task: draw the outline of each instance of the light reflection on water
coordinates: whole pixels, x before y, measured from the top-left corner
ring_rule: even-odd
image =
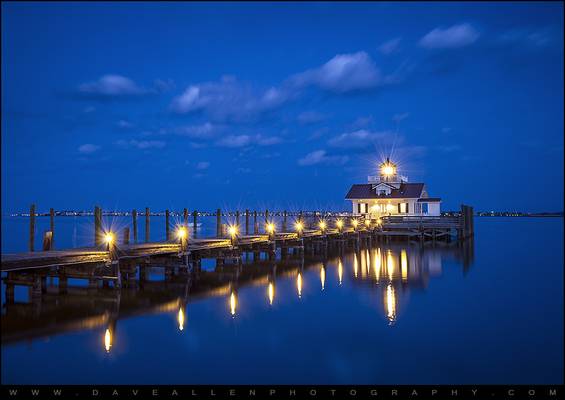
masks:
[[[180,270],[167,278],[158,267],[151,270],[148,281],[134,289],[99,289],[93,294],[88,288],[69,285],[67,294],[59,294],[55,284],[49,287],[40,304],[26,301],[3,305],[2,338],[3,383],[286,383],[464,383],[494,375],[493,382],[522,382],[525,369],[540,383],[547,376],[554,380],[561,334],[558,319],[549,330],[547,317],[515,326],[523,314],[532,321],[532,302],[556,319],[558,308],[548,294],[558,295],[553,286],[537,291],[537,298],[504,300],[515,293],[514,285],[523,285],[527,270],[520,262],[529,259],[520,242],[502,258],[496,258],[499,253],[478,252],[474,245],[421,246],[398,242],[345,251],[331,250],[327,254],[290,255],[285,260],[246,262],[242,265],[209,265],[193,277]],[[558,260],[558,246],[554,245],[539,268],[547,268]],[[535,344],[540,361],[532,355],[516,354],[516,348]],[[451,359],[454,351],[474,366],[473,373]],[[48,360],[53,367],[48,370],[34,368],[31,360]],[[164,359],[157,370],[146,371],[140,365]],[[545,284],[560,282],[554,268],[544,271],[555,279],[535,282]],[[524,362],[514,363],[517,356],[534,364],[536,368],[526,368]],[[498,328],[499,334],[493,335],[483,327],[488,325]],[[191,374],[181,374],[186,363],[193,366]],[[513,269],[505,266],[512,256]],[[497,284],[503,276],[506,286]],[[489,260],[485,265],[479,255]]]

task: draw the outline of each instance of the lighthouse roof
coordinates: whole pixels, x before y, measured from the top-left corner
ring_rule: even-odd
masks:
[[[421,198],[424,187],[424,183],[407,183],[403,182],[398,189],[392,189],[389,195],[379,195],[374,188],[375,184],[353,184],[345,198],[348,199],[379,199],[402,198]]]

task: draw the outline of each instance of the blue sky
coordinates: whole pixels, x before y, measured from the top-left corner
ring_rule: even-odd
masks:
[[[24,210],[34,201],[40,209],[90,209],[97,203],[108,209],[153,208],[182,208],[211,210],[216,208],[343,209],[347,204],[343,199],[351,184],[365,182],[383,156],[391,155],[412,182],[426,182],[430,195],[443,198],[443,209],[457,209],[462,202],[480,209],[542,211],[563,209],[563,12],[562,3],[220,3],[2,3],[2,8],[2,212]]]

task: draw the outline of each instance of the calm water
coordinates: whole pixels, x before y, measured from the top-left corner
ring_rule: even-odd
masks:
[[[46,294],[40,306],[26,303],[27,289],[16,290],[16,304],[2,307],[2,383],[67,384],[157,383],[172,384],[211,383],[221,384],[274,383],[428,384],[451,383],[563,383],[563,219],[477,218],[475,243],[464,247],[426,248],[399,243],[354,251],[305,258],[304,262],[294,255],[283,261],[244,264],[241,270],[229,265],[216,269],[214,261],[204,263],[200,277],[189,286],[187,276],[180,274],[165,282],[161,271],[155,268],[143,289],[115,291],[101,289],[90,297],[81,282],[71,282],[68,295]],[[26,223],[12,220],[3,223],[2,251],[25,250]],[[58,237],[56,244],[72,246],[74,229],[75,245],[89,245],[91,227],[79,224],[66,220],[68,238]]]

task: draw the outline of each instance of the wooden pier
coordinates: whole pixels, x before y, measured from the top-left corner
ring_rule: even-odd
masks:
[[[235,225],[222,224],[222,210],[216,210],[216,238],[200,238],[195,228],[192,237],[188,237],[188,209],[182,210],[183,224],[171,228],[169,210],[165,214],[165,235],[168,240],[161,242],[149,242],[149,207],[145,211],[145,243],[139,243],[137,239],[138,214],[136,210],[132,210],[133,243],[130,242],[130,227],[124,229],[119,241],[117,232],[105,232],[102,225],[102,209],[97,206],[94,211],[94,247],[54,250],[55,225],[53,208],[49,212],[51,230],[44,233],[44,251],[34,252],[33,240],[35,236],[35,205],[30,208],[30,252],[14,254],[1,254],[1,268],[6,286],[6,297],[8,302],[13,301],[15,285],[29,286],[32,297],[41,297],[45,290],[45,282],[48,277],[58,277],[60,286],[64,289],[68,278],[88,279],[90,288],[97,288],[100,282],[118,289],[125,285],[132,285],[144,275],[144,266],[157,262],[161,265],[183,266],[189,271],[198,270],[202,259],[211,258],[222,264],[224,260],[240,263],[243,254],[252,254],[255,261],[261,259],[261,253],[269,260],[275,260],[278,250],[283,258],[289,251],[300,254],[306,250],[316,251],[335,244],[356,246],[374,241],[409,240],[420,242],[443,242],[473,240],[473,212],[471,207],[463,206],[459,217],[387,216],[374,221],[349,214],[325,216],[321,213],[306,214],[294,212],[295,220],[291,225],[287,218],[294,216],[287,211],[276,213],[266,211],[259,213],[246,210],[244,214],[245,224],[244,235],[239,224],[241,216],[239,211],[231,214],[235,216]],[[282,223],[276,226],[271,218],[275,214],[282,217]],[[263,233],[259,230],[258,216],[264,216]],[[193,211],[193,227],[197,227],[198,212]],[[250,226],[250,216],[253,216],[253,235]]]

